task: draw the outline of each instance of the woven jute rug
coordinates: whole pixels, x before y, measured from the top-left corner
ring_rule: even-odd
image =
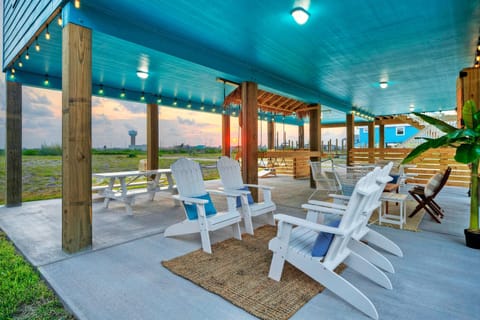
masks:
[[[163,261],[162,265],[171,271],[214,293],[259,318],[275,320],[288,319],[298,310],[313,297],[325,288],[288,263],[284,267],[281,281],[277,282],[268,277],[272,254],[268,249],[268,243],[276,234],[276,227],[270,226],[263,226],[255,230],[255,237],[247,234],[242,235],[242,240],[231,239],[212,245],[213,254],[206,254],[201,249],[180,257],[167,261]],[[338,273],[344,270],[345,266],[341,265],[334,271]]]
[[[417,202],[412,200],[408,200],[405,202],[406,206],[406,222],[403,226],[403,230],[414,231],[416,232],[419,231],[419,226],[426,211],[423,209],[414,216],[410,218],[409,215],[416,208]],[[398,215],[400,210],[399,208],[400,206],[393,203],[389,203],[389,214],[394,214]],[[374,212],[370,218],[369,223],[379,224],[378,219],[378,211],[374,211]],[[401,227],[397,224],[393,224],[382,222],[381,226],[386,226],[398,229]]]

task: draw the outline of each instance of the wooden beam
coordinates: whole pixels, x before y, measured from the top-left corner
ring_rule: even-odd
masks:
[[[22,202],[22,85],[19,83],[7,81],[6,88],[6,168],[6,185],[5,204],[7,207],[20,206]]]
[[[385,126],[382,124],[380,124],[379,127],[379,144],[378,148],[382,149],[385,148]]]
[[[300,125],[299,127],[298,125],[298,147],[299,149],[303,149],[305,147],[304,138],[305,134],[304,133],[304,125]]]
[[[92,107],[91,98],[92,64],[92,30],[70,23],[63,28],[62,51],[62,146],[63,150],[62,163],[62,186],[62,249],[69,253],[73,253],[92,246],[92,197],[91,184],[92,180],[91,157],[91,111]]]
[[[230,157],[231,142],[230,139],[231,132],[230,123],[230,115],[226,113],[222,115],[222,155],[228,157]]]
[[[151,104],[147,104],[147,117],[146,121],[147,133],[147,169],[151,170],[158,169],[159,165],[158,155],[159,149],[159,115],[158,104],[153,103]]]
[[[273,121],[268,121],[267,124],[267,133],[268,147],[267,145],[268,150],[272,150],[275,149],[275,122]]]
[[[241,113],[242,121],[241,139],[242,161],[242,176],[244,183],[251,184],[258,184],[258,165],[257,161],[258,145],[258,120],[257,93],[258,87],[257,83],[251,82],[244,82],[241,84],[242,100],[242,109]],[[258,201],[258,192],[255,187],[251,189],[253,200]]]
[[[351,165],[350,153],[354,146],[354,115],[352,114],[346,114],[346,138],[347,158],[347,166]]]
[[[375,124],[372,120],[371,122],[368,122],[368,148],[374,148],[375,146]]]
[[[480,106],[480,68],[466,68],[461,71],[457,80],[457,126],[460,127],[462,126],[462,121],[461,119],[463,106],[465,102],[471,99],[474,100],[478,109]]]
[[[310,146],[310,151],[322,151],[321,141],[321,105],[317,105],[315,109],[311,109],[309,112],[310,124],[309,130]],[[310,184],[311,188],[316,188],[315,180],[314,180],[311,171],[310,174]],[[310,161],[317,161],[321,159],[318,157],[310,157]]]

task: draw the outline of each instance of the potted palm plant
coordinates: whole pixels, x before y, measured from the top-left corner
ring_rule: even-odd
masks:
[[[470,186],[471,190],[470,213],[470,223],[469,228],[464,230],[467,247],[480,249],[479,207],[479,197],[478,193],[479,183],[479,179],[478,175],[480,155],[480,112],[472,99],[465,102],[462,112],[462,116],[464,124],[464,128],[456,128],[441,120],[419,113],[413,113],[422,119],[426,122],[436,127],[447,134],[438,138],[430,139],[414,148],[405,158],[401,163],[408,163],[424,152],[432,148],[444,147],[446,146],[456,148],[456,153],[454,159],[458,162],[468,164],[471,169],[471,181]]]

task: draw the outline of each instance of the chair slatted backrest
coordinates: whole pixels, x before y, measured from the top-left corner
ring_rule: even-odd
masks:
[[[338,259],[341,259],[347,255],[349,251],[347,245],[351,237],[352,233],[362,225],[364,221],[362,216],[367,206],[380,188],[376,182],[376,178],[373,172],[369,172],[366,176],[361,178],[356,184],[338,228],[351,231],[344,236],[334,236],[334,237],[324,260],[325,264],[337,265]]]
[[[226,189],[234,189],[234,190],[242,188],[244,185],[243,180],[241,174],[240,164],[236,161],[228,157],[222,156],[217,162],[217,168],[221,177],[222,183]]]
[[[191,197],[203,195],[207,193],[205,187],[203,180],[203,177],[201,169],[200,164],[192,160],[185,158],[181,158],[171,165],[171,170],[177,186],[178,192],[181,196]]]
[[[440,192],[445,185],[448,179],[452,169],[451,167],[447,167],[447,168],[438,186],[434,191],[429,197],[429,198],[434,199],[436,195]]]

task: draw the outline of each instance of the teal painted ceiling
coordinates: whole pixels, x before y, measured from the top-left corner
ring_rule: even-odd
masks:
[[[354,107],[374,115],[409,114],[412,104],[418,112],[455,109],[456,79],[461,69],[473,66],[479,39],[480,17],[480,0],[404,0],[400,1],[356,0],[321,1],[237,0],[186,0],[166,1],[142,0],[132,1],[82,0],[80,10],[67,4],[63,9],[63,23],[70,22],[83,25],[93,29],[93,92],[99,94],[101,84],[104,95],[118,98],[124,89],[127,95],[123,98],[139,101],[143,93],[146,101],[155,101],[161,96],[163,104],[173,104],[176,98],[178,107],[204,108],[205,111],[219,112],[224,96],[236,88],[216,81],[220,77],[236,82],[256,81],[261,88],[309,103],[319,103],[332,112],[324,112],[322,122],[344,122],[344,113]],[[44,85],[44,78],[48,73],[49,87],[61,88],[61,27],[52,22],[49,27],[51,40],[44,39],[45,29],[39,37],[40,52],[36,52],[31,44],[29,51],[30,59],[26,62],[24,50],[22,56],[23,68],[16,66],[15,80],[32,85]],[[310,13],[310,20],[304,25],[297,25],[290,15],[290,10],[300,2]],[[136,70],[148,70],[149,78],[143,81],[137,77]],[[379,81],[388,81],[389,85],[385,90],[379,87]]]

